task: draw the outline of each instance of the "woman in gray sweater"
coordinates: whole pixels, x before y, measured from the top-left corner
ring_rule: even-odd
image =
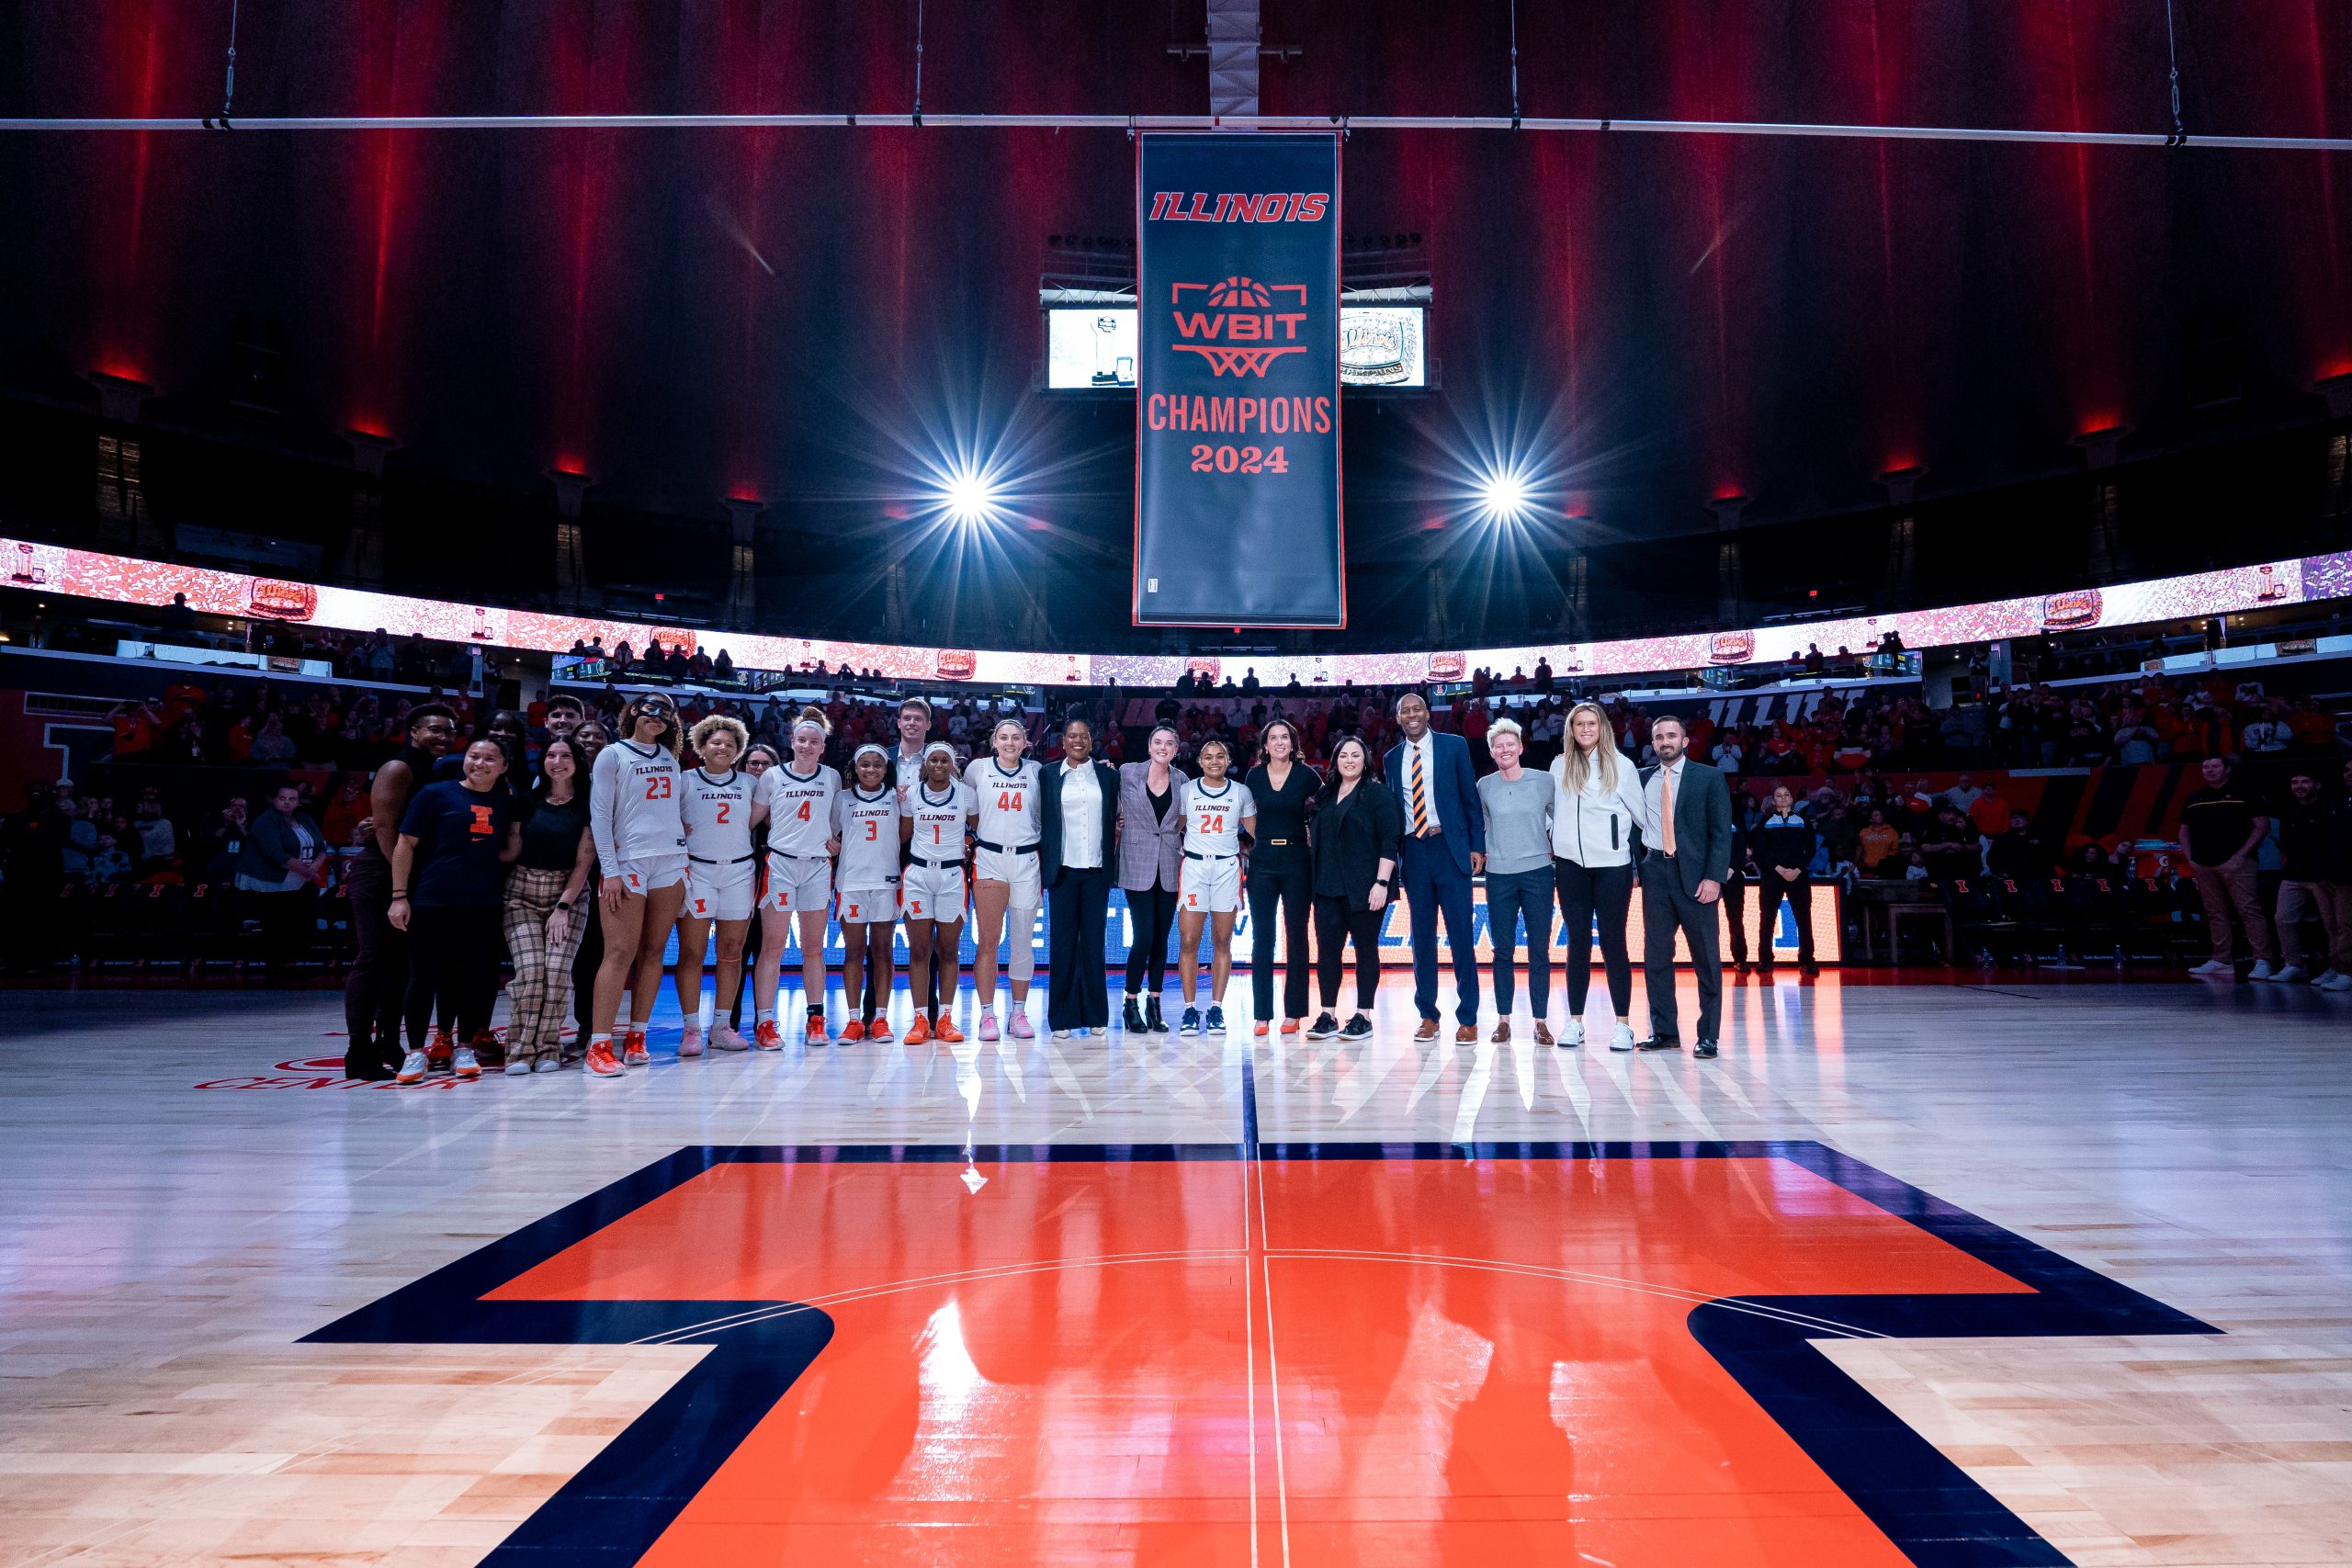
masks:
[[[1553,917],[1550,821],[1555,794],[1551,780],[1522,768],[1523,735],[1517,722],[1502,717],[1489,728],[1486,741],[1498,769],[1476,781],[1486,823],[1487,849],[1485,876],[1493,955],[1493,982],[1498,1020],[1492,1037],[1498,1043],[1511,1039],[1510,1016],[1515,994],[1514,954],[1522,919],[1526,929],[1529,987],[1534,1041],[1541,1045],[1555,1043],[1547,1023]]]

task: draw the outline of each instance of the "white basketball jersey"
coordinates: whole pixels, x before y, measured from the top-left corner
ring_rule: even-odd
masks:
[[[969,785],[954,781],[944,797],[935,796],[927,784],[917,784],[908,796],[908,813],[914,822],[913,836],[909,847],[913,855],[927,862],[961,862],[965,857],[965,828],[971,810],[973,795]]]
[[[813,776],[795,774],[787,762],[769,767],[760,779],[768,802],[769,846],[771,852],[798,858],[819,858],[827,855],[827,841],[832,833],[833,802],[840,790],[840,777],[833,768],[820,763]]]
[[[976,796],[978,809],[978,839],[1009,850],[1035,843],[1040,839],[1039,768],[1035,761],[1024,759],[1011,773],[1004,770],[993,754],[971,761],[964,779]]]
[[[704,862],[728,865],[750,859],[752,853],[751,822],[757,782],[739,769],[716,778],[698,768],[684,772],[683,815],[688,855]]]
[[[640,747],[628,740],[615,740],[599,753],[592,769],[591,824],[601,869],[605,875],[616,875],[622,862],[675,857],[685,850],[680,784],[682,770],[673,755],[662,746]]]
[[[1185,780],[1182,804],[1186,816],[1184,850],[1204,855],[1232,855],[1239,853],[1239,837],[1244,818],[1255,816],[1254,799],[1246,785],[1228,778],[1222,793],[1210,790],[1198,780]]]
[[[896,790],[887,786],[871,797],[854,786],[838,795],[835,803],[836,832],[842,842],[836,880],[842,888],[867,892],[897,886],[900,866],[900,813]]]

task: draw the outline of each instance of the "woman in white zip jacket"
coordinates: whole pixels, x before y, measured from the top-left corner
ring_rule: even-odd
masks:
[[[1632,841],[1635,829],[1645,828],[1645,795],[1635,765],[1618,750],[1608,717],[1597,705],[1583,701],[1568,715],[1565,750],[1549,769],[1555,791],[1551,823],[1555,883],[1563,923],[1568,1019],[1557,1044],[1569,1048],[1582,1043],[1595,917],[1616,1023],[1611,1048],[1629,1051],[1634,1043],[1630,1022],[1632,974],[1627,943],[1627,919],[1635,876]]]

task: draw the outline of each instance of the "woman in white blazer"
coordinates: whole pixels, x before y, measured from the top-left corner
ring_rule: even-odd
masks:
[[[1630,964],[1626,924],[1634,881],[1634,834],[1645,826],[1645,795],[1636,766],[1618,750],[1608,717],[1595,703],[1577,704],[1567,717],[1566,746],[1549,769],[1555,791],[1551,825],[1555,875],[1566,945],[1568,1020],[1557,1043],[1566,1048],[1582,1044],[1595,919],[1616,1022],[1612,1049],[1632,1049]]]

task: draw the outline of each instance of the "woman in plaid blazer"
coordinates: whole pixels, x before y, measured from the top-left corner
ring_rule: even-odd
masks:
[[[1179,741],[1174,728],[1162,725],[1152,729],[1147,745],[1148,760],[1120,765],[1118,881],[1129,908],[1133,936],[1125,967],[1125,1027],[1131,1032],[1168,1032],[1159,1003],[1168,964],[1169,939],[1175,919],[1184,822],[1176,800],[1184,775],[1175,763]]]

